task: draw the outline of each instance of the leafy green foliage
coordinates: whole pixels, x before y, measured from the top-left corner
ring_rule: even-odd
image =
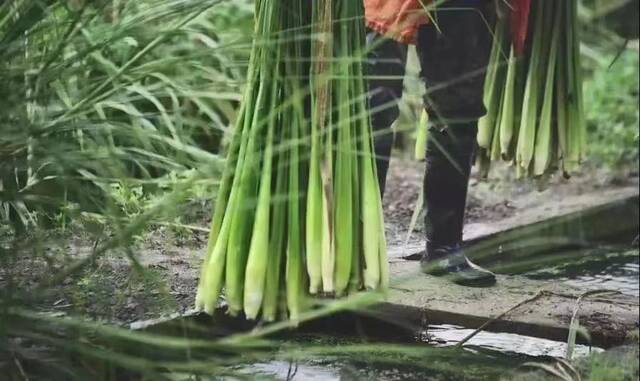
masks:
[[[638,75],[638,52],[633,50],[626,50],[611,67],[599,65],[594,69],[592,77],[585,81],[585,107],[589,141],[589,157],[595,161],[613,168],[628,167],[637,168],[638,163],[639,125],[638,102],[638,90],[639,86]],[[609,56],[604,62],[612,62],[614,56]]]
[[[15,0],[0,5],[0,107],[0,220],[10,221],[17,230],[51,219],[70,203],[78,204],[81,210],[100,211],[109,205],[109,190],[115,179],[131,178],[153,181],[170,172],[179,172],[205,165],[219,168],[221,160],[217,156],[224,134],[235,118],[239,89],[244,73],[242,60],[246,55],[246,39],[215,33],[217,19],[225,25],[231,24],[230,17],[223,18],[225,12],[245,21],[236,27],[242,27],[251,20],[250,14],[228,6],[219,13],[212,10],[220,0],[196,1],[184,0],[128,2],[39,1],[25,2]]]
[[[225,134],[234,121],[246,65],[250,36],[242,33],[252,21],[252,14],[243,0],[216,7],[222,0],[114,1],[12,0],[0,3],[0,191],[0,366],[2,375],[26,375],[20,365],[5,373],[6,360],[11,358],[16,338],[30,336],[30,343],[17,345],[27,351],[40,346],[62,349],[41,355],[35,364],[21,356],[31,367],[27,372],[32,375],[39,369],[52,372],[47,362],[53,358],[59,369],[44,378],[85,379],[98,374],[74,363],[69,354],[82,353],[80,341],[95,337],[92,332],[47,327],[46,323],[23,324],[26,320],[15,316],[16,309],[40,306],[60,285],[72,282],[79,290],[72,298],[79,307],[91,305],[98,311],[107,311],[114,297],[116,306],[127,301],[117,289],[113,298],[103,293],[116,284],[101,273],[100,268],[89,270],[99,257],[115,249],[129,258],[133,276],[125,288],[162,290],[162,281],[140,266],[131,241],[155,221],[179,221],[180,207],[197,198],[211,199],[223,161],[219,155]],[[71,221],[82,227],[94,246],[78,257],[64,237],[59,240],[41,227],[64,227]],[[136,367],[118,351],[112,352],[93,347],[92,358],[120,358],[122,366]],[[26,284],[17,283],[17,272],[33,272],[35,267],[40,271]],[[98,379],[120,379],[99,375]]]

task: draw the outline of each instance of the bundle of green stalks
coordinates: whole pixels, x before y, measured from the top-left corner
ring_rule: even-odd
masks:
[[[540,0],[533,2],[529,20],[529,32],[523,54],[517,54],[511,41],[507,20],[499,17],[496,24],[489,66],[486,77],[484,99],[489,113],[479,121],[478,143],[479,147],[478,161],[481,173],[486,175],[492,161],[503,160],[512,162],[515,166],[518,179],[526,176],[545,178],[560,168],[566,177],[582,162],[585,152],[585,125],[583,115],[577,10],[577,0]]]
[[[340,296],[363,289],[377,290],[386,288],[388,276],[380,194],[376,177],[362,58],[365,38],[362,2],[347,0],[326,0],[310,2],[302,0],[258,0],[256,4],[255,38],[249,65],[247,86],[241,111],[229,149],[227,165],[217,197],[206,255],[197,292],[196,307],[210,313],[217,307],[219,298],[223,293],[229,313],[266,321],[289,318],[297,321],[302,312],[313,307],[315,297]]]

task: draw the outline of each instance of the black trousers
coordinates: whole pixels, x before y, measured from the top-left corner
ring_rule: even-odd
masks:
[[[483,102],[484,79],[490,48],[491,2],[486,0],[450,0],[439,4],[433,14],[434,22],[419,28],[416,47],[421,67],[421,77],[427,89],[424,101],[431,123],[426,155],[425,190],[425,219],[428,245],[454,245],[461,241],[469,175],[476,145],[477,121],[486,111]],[[370,49],[368,61],[371,118],[380,188],[384,192],[388,163],[393,143],[392,125],[399,115],[398,102],[402,96],[407,53],[407,46],[370,31],[367,38]]]

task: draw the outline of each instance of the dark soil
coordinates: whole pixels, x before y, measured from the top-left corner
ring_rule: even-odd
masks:
[[[585,166],[582,173],[576,173],[571,179],[566,179],[559,175],[553,177],[544,183],[529,179],[516,180],[514,176],[513,169],[506,165],[498,164],[493,168],[488,179],[480,178],[474,170],[471,177],[465,218],[467,226],[477,223],[488,224],[525,213],[528,209],[542,205],[547,205],[551,208],[573,197],[606,189],[620,188],[638,183],[637,173],[633,172],[628,173],[622,172],[612,174],[612,172]],[[424,163],[401,158],[397,158],[391,161],[383,202],[388,243],[392,245],[403,242],[411,225],[412,216],[418,206],[424,171]],[[421,213],[411,236],[412,240],[423,240],[423,217]]]

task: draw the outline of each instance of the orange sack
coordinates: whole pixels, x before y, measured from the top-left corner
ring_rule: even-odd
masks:
[[[415,43],[416,36],[419,26],[428,22],[428,18],[423,5],[429,2],[424,0],[364,0],[365,13],[366,23],[369,28],[379,33],[404,43]]]

